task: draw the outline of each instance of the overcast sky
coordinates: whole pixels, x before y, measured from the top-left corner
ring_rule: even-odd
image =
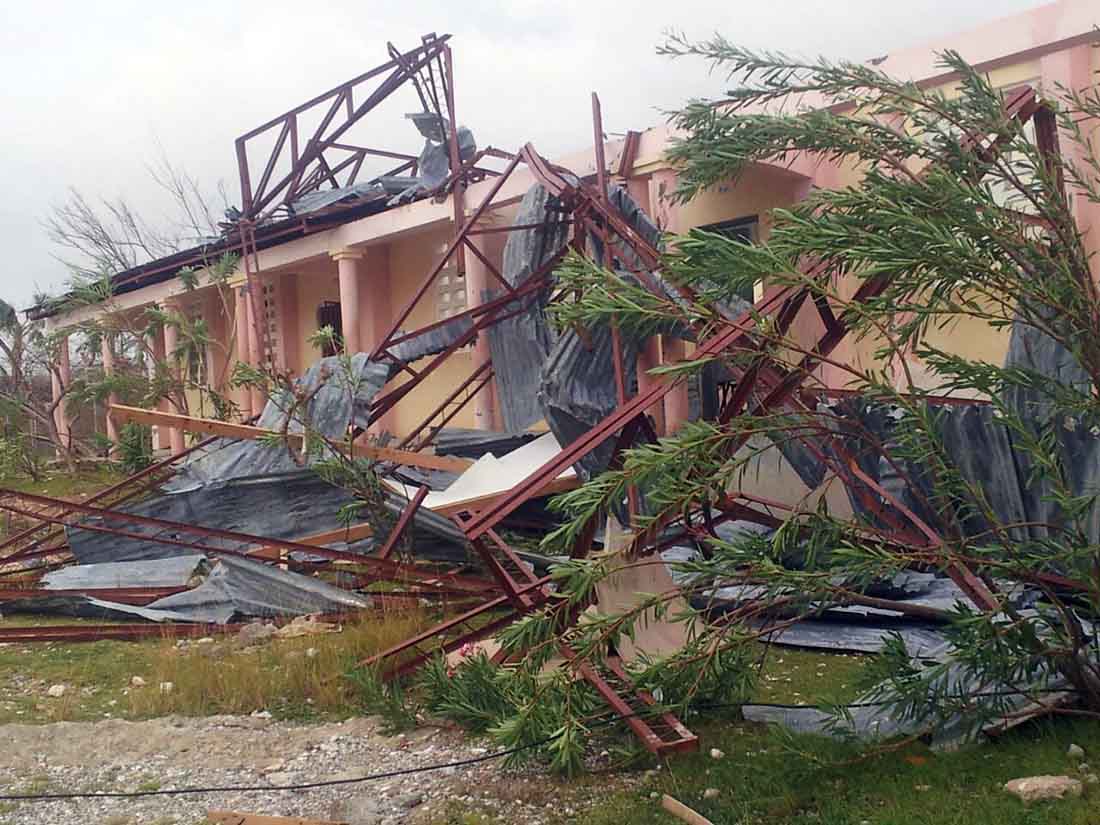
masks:
[[[67,275],[38,222],[74,186],[90,198],[126,196],[156,222],[169,208],[146,172],[161,152],[212,188],[223,179],[233,202],[240,198],[232,141],[237,135],[386,59],[386,40],[407,50],[427,31],[453,33],[458,119],[473,129],[480,144],[512,149],[529,140],[548,156],[585,147],[591,140],[589,91],[600,93],[608,132],[650,126],[685,98],[718,95],[725,85],[701,63],[657,57],[655,46],[670,27],[700,38],[716,31],[743,45],[864,60],[902,49],[1042,4],[1036,0],[771,0],[767,2],[684,0],[657,3],[650,0],[317,0],[306,2],[214,0],[61,2],[3,2],[0,11],[0,73],[4,88],[0,118],[0,243],[5,253],[0,275],[0,298],[24,307],[36,290],[58,290]],[[382,121],[368,125],[380,146],[416,153],[420,140],[399,113],[416,110],[406,98]]]

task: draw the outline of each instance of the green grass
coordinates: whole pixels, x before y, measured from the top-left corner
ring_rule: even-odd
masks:
[[[114,465],[101,464],[93,466],[82,466],[74,473],[69,473],[63,469],[51,471],[39,482],[26,477],[0,477],[0,487],[30,493],[62,498],[73,498],[90,495],[125,478],[125,474]]]
[[[1003,791],[1003,783],[1025,775],[1076,773],[1075,765],[1066,757],[1066,747],[1074,741],[1100,759],[1100,725],[1090,722],[1039,723],[1006,736],[996,744],[974,745],[953,753],[935,753],[920,745],[861,761],[856,748],[812,737],[787,738],[774,731],[745,724],[713,726],[700,730],[706,744],[701,753],[676,759],[637,789],[620,793],[594,807],[585,820],[590,825],[621,823],[664,825],[674,822],[650,795],[668,793],[719,825],[754,822],[763,825],[806,825],[810,823],[896,825],[984,825],[994,823],[1081,825],[1100,822],[1100,791],[1092,790],[1082,799],[1037,804],[1029,808]],[[720,796],[710,800],[703,798],[706,788],[717,788]],[[726,753],[722,759],[712,759],[708,753],[715,746]]]
[[[11,644],[0,648],[0,722],[90,721],[106,718],[142,719],[169,714],[201,715],[269,710],[275,717],[300,719],[343,718],[367,712],[359,687],[344,676],[358,661],[420,630],[429,616],[416,611],[387,614],[366,614],[361,621],[345,625],[342,632],[271,641],[255,649],[239,650],[228,636],[209,645],[193,645],[180,651],[172,638],[130,642],[110,641],[65,645],[51,643]],[[54,683],[67,686],[61,698],[49,697],[46,692]],[[134,675],[145,679],[144,687],[131,687]],[[158,686],[166,681],[174,684],[171,692],[162,692]],[[92,624],[68,619],[68,623]]]

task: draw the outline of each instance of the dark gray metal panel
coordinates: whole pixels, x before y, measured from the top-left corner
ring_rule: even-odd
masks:
[[[501,314],[507,314],[523,306],[524,311],[495,324],[487,332],[503,423],[506,430],[522,431],[544,417],[537,399],[541,370],[558,336],[544,316],[550,292],[546,289],[533,296],[508,303]],[[533,274],[567,244],[569,228],[562,220],[563,214],[555,209],[555,200],[543,186],[537,185],[526,191],[513,225],[548,224],[539,227],[508,232],[503,255],[502,275],[512,287],[521,287]],[[493,299],[503,294],[503,290],[486,292],[485,299]]]

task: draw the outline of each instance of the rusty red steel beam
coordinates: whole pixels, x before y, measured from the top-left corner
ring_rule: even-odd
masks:
[[[161,471],[168,470],[174,475],[171,465],[193,453],[210,445],[217,439],[213,437],[203,440],[180,452],[155,463],[124,479],[99,491],[87,499],[87,503],[97,503],[129,487],[136,482],[147,478]],[[24,530],[0,543],[0,553],[12,545],[47,528],[48,524],[44,523]],[[10,556],[0,558],[0,562],[19,559],[21,550]],[[24,549],[33,549],[41,544],[42,539],[30,547]],[[147,491],[148,487],[138,489],[137,494]]]
[[[390,328],[372,352],[370,358],[375,361],[383,351],[393,344],[393,338],[431,286],[447,263],[462,245],[466,234],[479,220],[520,162],[518,154],[508,165],[506,169],[494,183],[484,199],[467,219],[449,242],[439,261],[430,271],[396,317]]]
[[[23,643],[42,642],[83,643],[107,640],[126,641],[154,638],[202,637],[237,632],[244,625],[240,623],[221,625],[167,623],[126,623],[122,624],[98,625],[77,624],[69,625],[47,625],[35,627],[0,627],[0,643]]]
[[[494,376],[491,359],[484,362],[468,377],[445,397],[442,402],[402,439],[397,448],[402,449],[411,446],[415,452],[432,442],[439,432]],[[464,401],[453,409],[435,426],[431,423],[464,392],[471,387],[473,388]],[[427,437],[420,442],[416,438],[426,429],[430,429]]]
[[[51,517],[60,523],[77,528],[119,535],[144,541],[196,548],[210,553],[238,556],[250,556],[244,552],[172,538],[171,533],[199,536],[204,539],[220,539],[247,547],[270,548],[303,553],[334,560],[353,562],[371,570],[389,581],[408,581],[426,585],[435,583],[461,587],[465,581],[464,577],[447,574],[435,574],[416,570],[410,566],[349,552],[295,542],[290,540],[257,536],[240,532],[189,524],[105,509],[85,504],[69,503],[71,511],[106,520],[159,528],[164,534],[149,535],[122,531],[82,521],[66,521],[59,517]],[[0,509],[20,512],[10,499],[42,504],[56,503],[56,499],[29,493],[0,489]],[[471,582],[469,588],[475,592],[483,592],[483,581]]]
[[[107,588],[47,589],[39,587],[31,588],[0,588],[0,603],[28,599],[52,597],[83,596],[133,605],[144,605],[161,598],[188,590],[188,587],[129,587]]]
[[[426,65],[437,59],[446,47],[447,35],[421,44],[403,55],[404,63],[392,59],[324,93],[239,137],[236,144],[242,194],[242,210],[246,218],[253,218],[285,190],[285,200],[303,193],[299,188],[304,174],[311,163],[321,158],[327,144],[335,142],[355,124]],[[248,142],[253,138],[280,124],[293,123],[296,128],[297,116],[331,100],[328,110],[302,151],[298,153],[296,129],[292,135],[292,157],[291,170],[271,188],[267,187],[267,179],[254,192],[251,183],[248,158]],[[355,87],[382,74],[391,72],[361,104],[343,118],[343,122],[326,136],[326,132],[342,106],[349,101]],[[271,154],[270,158],[277,158],[282,152],[284,141]],[[275,166],[269,158],[268,165]]]
[[[401,514],[382,547],[375,557],[386,561],[391,557],[400,541],[411,524],[420,506],[430,491],[430,487],[426,484],[420,486],[416,493],[403,510]]]
[[[517,292],[517,297],[503,296],[459,316],[454,316],[448,320],[452,322],[459,317],[477,317],[472,326],[420,371],[416,377],[403,383],[380,398],[376,398],[371,404],[371,422],[375,421],[413,390],[429,375],[454,353],[472,341],[481,330],[526,310],[522,305],[506,311],[506,305],[518,301],[521,297],[532,296],[547,285],[549,273],[561,258],[556,255],[539,268]],[[420,334],[441,324],[437,322],[407,336],[403,336],[401,340]],[[386,351],[382,355],[391,355]]]

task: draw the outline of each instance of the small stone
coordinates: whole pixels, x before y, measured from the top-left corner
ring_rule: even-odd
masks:
[[[649,795],[649,798],[654,800],[659,798],[661,796],[656,791],[652,791]]]
[[[277,761],[268,765],[261,769],[261,773],[268,774],[279,772],[285,768],[285,763],[282,761]]]
[[[1094,773],[1088,773],[1083,776],[1082,779],[1085,784],[1093,785],[1100,783],[1100,776]]]
[[[927,784],[919,784],[914,786],[915,790],[922,792],[926,792],[931,790],[931,786]]]
[[[724,758],[725,754],[722,750],[716,748],[712,748],[709,753],[710,757],[716,760]]]
[[[423,802],[424,798],[422,793],[415,792],[398,796],[394,801],[394,805],[399,808],[406,809],[411,809],[417,807]]]
[[[130,684],[133,687],[143,687],[146,685],[146,681],[141,677],[136,675],[131,677]]]
[[[1091,772],[1091,766],[1086,762],[1080,762],[1077,766],[1077,770],[1081,773],[1087,773]]]
[[[212,637],[202,637],[196,640],[195,640],[194,644],[199,645],[210,645],[215,643],[215,639]]]
[[[706,788],[703,794],[703,798],[706,800],[712,800],[718,797],[720,793],[718,789],[714,788]]]
[[[64,684],[54,684],[48,688],[47,695],[52,698],[59,698],[65,695],[67,688]]]
[[[1082,747],[1074,743],[1069,745],[1067,749],[1067,757],[1076,761],[1082,761],[1085,757],[1085,752]]]
[[[305,652],[305,656],[310,659],[315,658],[318,654],[318,649],[313,647],[309,647]]]
[[[293,781],[293,777],[290,773],[283,771],[276,771],[267,774],[266,779],[273,785],[285,785],[289,784]]]
[[[161,693],[167,694],[171,693],[174,689],[174,683],[170,681],[167,681],[159,683],[159,689]]]
[[[1059,799],[1069,796],[1080,797],[1083,792],[1083,785],[1081,781],[1065,775],[1039,775],[1041,776],[1024,777],[1011,780],[1003,786],[1004,790],[1027,803],[1044,800]]]

